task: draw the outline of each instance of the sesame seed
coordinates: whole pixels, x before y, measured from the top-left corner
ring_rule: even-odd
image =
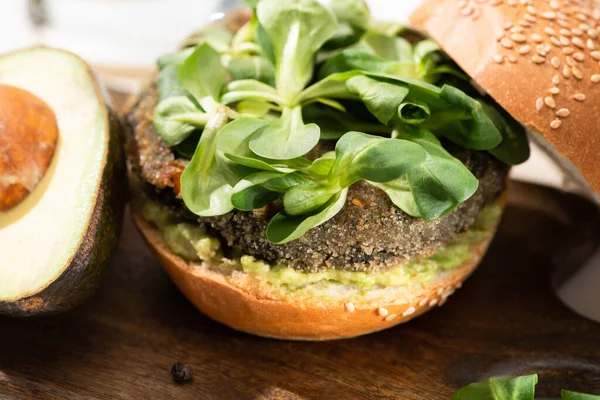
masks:
[[[561,63],[559,58],[555,56],[551,59],[551,63],[554,68],[559,68]]]
[[[560,11],[557,11],[556,14],[559,19],[563,20],[567,18],[566,14]]]
[[[542,98],[538,98],[536,101],[536,110],[539,111],[543,109],[544,104],[544,100]]]
[[[397,314],[393,313],[395,314],[391,314],[387,316],[386,316],[384,320],[386,321],[390,321],[394,320],[397,316]]]
[[[535,47],[537,52],[540,56],[546,56],[548,51],[545,45],[539,45]]]
[[[555,9],[559,9],[560,7],[559,1],[557,0],[551,0],[550,5],[551,8]]]
[[[571,40],[573,44],[574,44],[578,47],[582,49],[586,48],[585,47],[585,44],[582,39],[578,37],[575,37]]]
[[[506,30],[510,29],[513,25],[513,23],[511,22],[506,22],[503,27],[504,27],[505,31]]]
[[[575,51],[575,49],[571,47],[564,47],[563,49],[562,47],[562,52],[565,54],[569,55],[574,53]]]
[[[451,296],[454,292],[454,290],[451,290],[447,292],[442,295],[442,298],[445,299],[446,299]]]
[[[540,16],[543,18],[550,20],[552,20],[556,18],[556,13],[552,11],[545,11],[540,14]]]
[[[593,10],[592,17],[597,20],[600,20],[600,9],[597,8]]]
[[[531,14],[537,14],[537,11],[535,7],[531,5],[530,5],[527,7],[527,11]]]
[[[573,54],[573,57],[576,61],[583,62],[585,58],[585,56],[584,54],[580,52],[577,52]]]
[[[564,46],[568,45],[570,42],[570,40],[565,36],[561,35],[557,38],[559,38],[561,44]]]
[[[513,47],[513,44],[511,40],[507,38],[503,38],[500,43],[501,43],[502,46],[508,49],[509,49]]]
[[[557,22],[560,26],[564,28],[568,28],[570,27],[569,23],[562,19],[558,19]]]
[[[583,31],[581,29],[577,28],[572,28],[571,31],[572,34],[576,36],[580,36],[583,35]]]
[[[585,23],[581,23],[579,26],[579,27],[582,31],[586,31],[590,29],[591,29],[590,25],[589,25]]]
[[[556,85],[560,84],[561,79],[559,75],[558,74],[556,75],[552,78],[552,82],[555,86]]]
[[[534,23],[536,22],[536,18],[532,15],[528,13],[527,12],[524,16],[524,19],[529,22]]]
[[[559,47],[563,46],[562,45],[560,41],[557,37],[553,36],[552,37],[551,35],[550,40],[552,43],[553,44]]]
[[[444,292],[444,288],[438,288],[436,292],[438,296],[439,295],[440,295]]]
[[[598,31],[595,29],[589,29],[587,32],[588,36],[589,36],[594,39],[598,38]]]
[[[578,101],[582,102],[586,100],[586,98],[585,94],[581,93],[576,93],[578,94],[573,95],[573,98]]]
[[[535,33],[531,35],[531,38],[534,42],[539,43],[543,42],[543,38],[538,34]]]
[[[504,60],[504,57],[501,55],[497,54],[493,56],[494,61],[499,64],[502,64]]]
[[[517,63],[518,59],[513,55],[509,55],[507,58],[510,63]]]
[[[570,114],[570,110],[566,108],[560,108],[556,113],[557,116],[560,117],[565,118],[569,116]]]
[[[456,289],[460,289],[462,286],[462,282],[458,282],[455,287]]]
[[[546,59],[545,58],[540,56],[536,54],[532,57],[532,61],[537,64],[541,64],[545,63]]]
[[[582,13],[578,13],[577,15],[576,13],[576,18],[583,22],[587,21],[587,17],[586,15]]]
[[[511,33],[520,33],[524,31],[524,28],[520,26],[513,26],[510,30]]]
[[[529,45],[525,45],[523,46],[522,46],[518,49],[518,53],[523,55],[527,54],[531,51],[531,47]]]
[[[414,307],[410,307],[401,314],[404,316],[408,316],[413,314],[414,312],[415,314],[416,309]]]
[[[547,97],[544,99],[544,103],[550,108],[554,109],[556,107],[556,103],[554,99],[551,97]]]
[[[553,129],[557,129],[562,125],[562,121],[558,119],[555,119],[557,120],[553,120],[550,124],[550,127]]]
[[[519,25],[526,27],[531,27],[532,25],[531,23],[525,20],[520,20],[518,21]]]
[[[471,15],[474,11],[474,8],[472,6],[468,6],[464,8],[463,8],[460,13],[463,16],[467,16]]]
[[[355,307],[352,302],[346,302],[345,305],[346,310],[351,313],[355,311]]]
[[[591,76],[591,81],[594,83],[599,83],[600,81],[600,74],[595,74]]]
[[[591,39],[587,39],[586,44],[587,48],[590,50],[595,50],[596,47],[594,41]]]
[[[429,298],[423,298],[419,303],[418,305],[421,307],[425,306],[425,304],[427,304],[429,300],[427,299]]]
[[[550,35],[551,36],[556,36],[556,34],[555,30],[550,27],[546,27],[544,30],[546,34]]]
[[[597,61],[600,61],[600,51],[592,51],[590,54],[593,59]]]
[[[566,59],[566,61],[568,65],[573,67],[577,64],[573,57],[569,56],[567,56]]]
[[[578,67],[574,66],[572,68],[572,72],[574,77],[579,80],[583,79],[583,72]]]
[[[388,311],[387,309],[383,307],[379,307],[378,310],[378,312],[379,316],[384,317],[388,315]]]
[[[560,28],[559,32],[561,35],[568,36],[568,37],[571,36],[571,31],[567,29],[563,29],[565,28],[561,29]]]
[[[563,77],[567,79],[569,79],[571,76],[572,75],[571,70],[568,66],[564,66],[562,72]]]
[[[548,92],[553,95],[559,94],[560,93],[560,89],[557,87],[552,87],[548,89]]]
[[[435,298],[433,299],[429,302],[429,306],[431,307],[435,306],[438,302],[438,299]]]

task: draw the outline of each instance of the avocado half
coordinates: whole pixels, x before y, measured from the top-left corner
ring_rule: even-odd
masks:
[[[117,244],[122,225],[127,189],[121,125],[117,117],[110,110],[98,82],[85,62],[71,53],[51,48],[31,48],[0,56],[0,84],[15,86],[30,92],[44,101],[54,111],[59,127],[58,144],[51,164],[38,185],[19,205],[8,211],[0,213],[0,314],[15,316],[29,316],[61,312],[72,308],[92,293]]]

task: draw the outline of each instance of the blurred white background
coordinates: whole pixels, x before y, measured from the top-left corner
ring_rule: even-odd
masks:
[[[42,44],[67,49],[79,55],[89,62],[110,89],[125,93],[135,92],[144,78],[153,68],[157,56],[173,50],[184,37],[210,20],[217,18],[243,4],[242,0],[0,0],[0,53],[24,47]],[[513,177],[525,181],[530,181],[563,188],[563,175],[552,161],[543,153],[535,149],[529,162],[513,170]],[[406,23],[411,12],[423,0],[367,0],[375,19],[400,21]]]

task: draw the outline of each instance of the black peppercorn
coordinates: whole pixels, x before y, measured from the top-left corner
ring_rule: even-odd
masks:
[[[177,382],[184,382],[192,380],[193,375],[191,366],[182,362],[177,362],[172,366],[171,372],[173,379]]]

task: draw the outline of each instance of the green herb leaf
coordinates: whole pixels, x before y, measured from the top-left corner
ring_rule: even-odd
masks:
[[[323,6],[316,0],[262,0],[257,7],[257,17],[272,41],[275,57],[277,89],[286,100],[290,103],[312,78],[314,56],[321,47],[335,32],[337,24],[336,18],[331,11]]]
[[[426,160],[413,168],[407,173],[407,179],[418,210],[421,217],[427,221],[435,220],[450,212],[476,192],[479,183],[476,177],[466,168],[464,164],[455,158],[444,149],[437,138],[428,131],[407,125],[398,133],[398,138],[410,141],[420,146],[427,154]],[[407,213],[414,211],[410,209]],[[403,204],[407,204],[405,199]]]
[[[200,139],[202,131],[198,129],[190,134],[186,139],[179,144],[174,147],[174,148],[178,155],[187,159],[191,159],[193,156]]]
[[[399,84],[397,85],[371,78],[363,75],[359,75],[348,80],[346,84],[349,90],[354,93],[358,94],[369,110],[380,122],[387,125],[390,121],[398,112],[398,108],[407,96],[409,92],[408,88]]]
[[[168,146],[173,146],[177,145],[186,139],[195,129],[204,127],[208,121],[209,117],[206,113],[204,113],[195,106],[190,99],[184,96],[169,97],[161,101],[154,110],[153,124],[158,133]]]
[[[263,117],[267,114],[274,108],[272,104],[267,102],[261,101],[245,100],[238,103],[236,108],[237,112],[238,112],[244,116],[259,118]]]
[[[369,53],[391,61],[400,61],[411,62],[414,60],[413,55],[413,47],[405,38],[390,36],[373,32],[370,32],[364,35],[360,43],[353,47],[354,49]]]
[[[595,395],[591,395],[574,392],[564,390],[561,392],[562,400],[600,400],[600,396]]]
[[[253,79],[270,85],[274,85],[275,79],[275,70],[270,61],[263,57],[259,56],[248,56],[240,58],[233,58],[229,60],[227,68],[231,75],[232,80],[237,81],[247,79]]]
[[[452,400],[533,400],[535,389],[538,379],[537,375],[530,375],[521,377],[492,377],[485,381],[471,384],[462,388],[452,396]]]
[[[302,236],[309,230],[324,223],[335,216],[343,207],[346,201],[348,189],[344,189],[335,194],[326,204],[319,209],[309,214],[294,216],[290,216],[282,212],[278,213],[270,222],[267,228],[267,239],[271,242],[277,244],[282,244],[296,239]]]
[[[284,198],[284,205],[285,213],[289,216],[296,216],[311,213],[325,205],[339,190],[339,188],[320,185],[310,181],[309,183],[295,186],[286,192]]]
[[[305,121],[309,123],[314,123],[318,125],[321,131],[320,138],[323,140],[338,139],[346,133],[350,131],[359,131],[374,134],[389,135],[393,129],[378,123],[374,123],[362,122],[354,117],[350,114],[327,108],[314,106],[307,106],[303,108],[303,116]]]
[[[361,73],[357,71],[350,71],[346,72],[332,74],[303,90],[294,101],[295,104],[304,104],[314,99],[321,98],[354,99],[358,97],[348,89],[346,84],[348,80],[356,76],[361,75]]]
[[[254,135],[250,141],[250,149],[259,156],[276,160],[286,160],[301,157],[309,152],[315,147],[319,140],[320,131],[318,126],[314,124],[309,124],[305,125],[303,121],[301,107],[296,107],[292,109],[288,108],[284,108],[280,119],[274,122],[260,130]]]
[[[195,214],[201,216],[213,216],[226,214],[233,209],[231,198],[234,189],[228,182],[225,174],[216,162],[215,154],[216,146],[216,139],[223,128],[227,126],[228,118],[225,113],[221,112],[212,117],[204,130],[197,148],[192,159],[181,176],[182,198],[187,208]]]
[[[322,179],[327,177],[330,173],[335,163],[336,157],[335,151],[331,151],[324,154],[319,158],[313,161],[312,163],[305,171],[309,176]]]
[[[526,161],[530,155],[530,150],[526,133],[524,127],[516,121],[509,115],[501,112],[492,106],[483,103],[484,111],[491,119],[502,135],[502,143],[497,147],[489,151],[492,155],[501,161],[509,165],[517,165]]]
[[[330,50],[348,46],[358,41],[363,33],[368,30],[371,23],[371,15],[365,1],[361,0],[329,0],[326,4],[333,12],[337,18],[339,23],[337,30],[333,37],[324,44],[324,48]]]
[[[388,60],[373,54],[358,50],[345,50],[330,58],[323,64],[318,73],[319,79],[324,79],[328,76],[333,74],[346,72],[354,70],[363,71],[387,73],[394,73],[398,67],[398,62]]]
[[[261,186],[261,184],[283,176],[286,174],[274,172],[260,172],[249,176],[238,183],[234,188],[234,193],[231,198],[232,204],[236,209],[244,211],[250,211],[261,208],[274,201],[282,197],[283,193],[277,191],[273,191]]]
[[[229,51],[231,42],[233,37],[233,33],[229,29],[222,25],[209,25],[196,32],[186,39],[182,46],[188,47],[186,46],[194,47],[203,44],[207,44],[220,53],[225,53]]]
[[[170,66],[179,66],[190,56],[194,49],[192,48],[186,48],[173,53],[166,54],[158,58],[157,63],[158,68],[162,71],[164,69]]]
[[[478,150],[488,150],[496,148],[502,142],[502,136],[490,118],[484,111],[482,103],[468,96],[463,92],[451,86],[444,85],[440,93],[440,98],[447,102],[451,107],[468,112],[472,118],[468,120],[463,120],[456,124],[456,119],[452,119],[448,129],[443,128],[439,131],[449,139],[461,146],[466,148]]]
[[[211,108],[214,108],[215,103],[219,97],[222,88],[226,80],[227,72],[221,61],[219,53],[206,43],[199,45],[195,51],[191,54],[179,68],[178,77],[184,89],[193,95],[198,101],[205,111],[212,112]]]
[[[388,182],[401,176],[426,160],[426,152],[417,144],[405,140],[389,139],[374,136],[359,132],[348,132],[337,142],[335,150],[336,158],[331,174],[340,180],[342,187],[347,187],[361,179],[377,182]]]
[[[178,72],[178,65],[171,65],[162,70],[159,76],[157,84],[157,89],[158,99],[159,103],[169,97],[188,96],[188,94],[182,86],[177,76]]]
[[[394,180],[385,183],[373,182],[368,182],[372,185],[384,191],[389,196],[391,201],[400,209],[407,214],[413,217],[422,218],[422,216],[417,205],[410,185],[406,176],[402,176]]]
[[[247,79],[245,80],[233,81],[226,86],[226,93],[221,98],[221,104],[229,104],[245,100],[252,100],[272,102],[279,105],[282,105],[286,103],[285,101],[273,87],[265,83],[254,80]]]
[[[427,104],[422,102],[416,101],[411,102],[405,102],[400,105],[398,109],[398,113],[400,121],[409,124],[420,124],[428,120],[431,114],[430,110]]]

